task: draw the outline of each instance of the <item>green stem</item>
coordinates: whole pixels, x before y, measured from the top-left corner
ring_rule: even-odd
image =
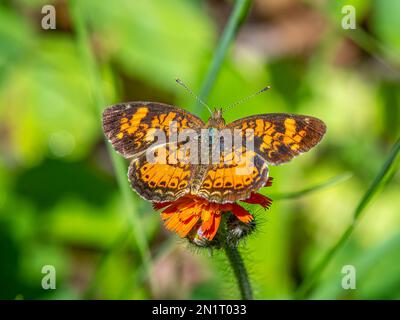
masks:
[[[247,15],[249,11],[251,3],[251,0],[236,0],[235,6],[227,24],[225,27],[217,48],[212,62],[210,66],[200,91],[199,97],[204,101],[206,101],[216,80],[217,75],[220,70],[225,57],[230,46],[241,24]],[[201,106],[198,102],[194,109],[194,113],[201,114],[202,110]]]
[[[232,268],[238,283],[239,289],[243,300],[253,300],[252,289],[249,280],[248,274],[245,266],[237,247],[226,244],[224,247],[225,252]]]
[[[360,219],[365,208],[372,198],[381,188],[393,175],[390,169],[394,168],[395,161],[400,151],[400,138],[394,145],[388,158],[366,192],[360,201],[353,214],[353,221],[343,233],[335,245],[328,251],[308,277],[301,284],[295,296],[297,298],[306,298],[308,293],[319,279],[321,275],[336,254],[345,244],[353,232]]]
[[[119,188],[122,194],[126,209],[124,211],[127,222],[132,229],[141,258],[146,270],[150,273],[151,265],[151,259],[150,252],[142,223],[135,207],[132,197],[131,191],[127,182],[126,173],[127,170],[124,159],[115,153],[107,141],[107,148],[111,157]],[[99,118],[100,119],[103,109],[106,105],[106,100],[102,91],[102,82],[93,53],[91,49],[84,17],[82,13],[83,9],[79,6],[80,2],[76,0],[70,2],[71,13],[76,31],[78,48],[80,51],[82,61],[86,69],[87,74],[90,79],[93,90],[92,92],[94,103],[96,107]]]

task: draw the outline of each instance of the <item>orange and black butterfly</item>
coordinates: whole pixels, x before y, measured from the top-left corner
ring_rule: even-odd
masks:
[[[132,187],[142,198],[154,202],[173,201],[188,194],[204,198],[210,202],[227,203],[245,199],[265,185],[268,179],[268,164],[277,165],[287,162],[296,156],[311,149],[321,140],[326,131],[326,125],[319,119],[309,116],[281,113],[262,114],[246,117],[227,124],[223,118],[221,109],[215,110],[206,123],[196,116],[180,108],[170,105],[153,102],[129,102],[109,106],[103,113],[103,129],[107,138],[118,153],[131,160],[128,173],[128,177]],[[172,129],[178,134],[189,129],[196,132],[220,130],[240,132],[244,137],[251,129],[254,150],[247,150],[244,142],[239,146],[232,146],[233,152],[239,152],[243,158],[250,158],[251,162],[235,161],[227,161],[227,156],[224,152],[219,161],[210,163],[191,163],[183,161],[149,162],[146,156],[146,151],[153,147],[156,153],[168,156],[179,151],[183,144],[173,147],[167,143],[155,145],[154,130],[164,132],[167,137],[173,134]],[[248,165],[249,162],[250,166],[245,174],[238,174],[237,168]],[[216,143],[209,142],[211,148]],[[170,125],[173,121],[175,130]]]

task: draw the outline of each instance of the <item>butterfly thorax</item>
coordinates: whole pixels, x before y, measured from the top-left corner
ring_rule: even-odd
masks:
[[[207,128],[214,128],[221,129],[225,127],[226,125],[224,118],[222,116],[222,109],[215,109],[215,110],[212,115],[208,120],[207,124],[206,125]]]

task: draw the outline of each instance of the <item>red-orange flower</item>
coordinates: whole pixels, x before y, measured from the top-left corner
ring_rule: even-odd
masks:
[[[165,226],[168,230],[176,232],[181,237],[185,237],[192,231],[196,231],[196,234],[208,240],[212,240],[217,233],[221,220],[222,213],[230,212],[240,221],[246,224],[250,222],[254,219],[253,215],[237,203],[233,203],[221,204],[210,202],[205,199],[191,195],[186,195],[173,202],[155,203],[153,205],[156,210],[164,209],[161,214]],[[267,197],[257,193],[252,193],[250,197],[242,202],[253,204],[258,204],[267,209],[272,201]],[[267,186],[271,185],[271,180],[268,180]]]

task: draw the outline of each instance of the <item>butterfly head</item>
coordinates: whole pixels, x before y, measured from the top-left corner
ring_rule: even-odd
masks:
[[[216,108],[212,114],[212,116],[208,119],[207,126],[208,127],[221,128],[225,127],[225,123],[226,124],[224,119],[222,116],[222,108]]]

